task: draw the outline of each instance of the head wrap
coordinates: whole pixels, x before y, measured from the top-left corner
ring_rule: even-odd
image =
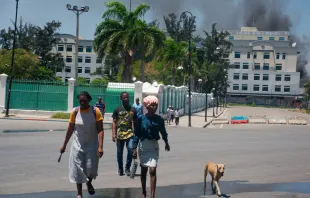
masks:
[[[158,105],[158,98],[155,96],[148,96],[144,98],[143,101],[144,106],[147,107],[151,105],[152,104],[154,104]]]

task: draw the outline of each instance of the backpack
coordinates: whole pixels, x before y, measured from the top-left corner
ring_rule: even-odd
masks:
[[[76,118],[78,111],[80,107],[76,107],[74,108],[75,118]],[[96,108],[97,107],[93,106],[92,110],[95,117],[96,119]]]

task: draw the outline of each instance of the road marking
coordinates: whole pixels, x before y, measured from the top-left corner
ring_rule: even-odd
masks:
[[[220,127],[221,129],[223,127],[223,123]]]

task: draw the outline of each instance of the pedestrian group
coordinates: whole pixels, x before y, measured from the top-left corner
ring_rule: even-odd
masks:
[[[165,143],[165,150],[170,152],[170,146],[168,142],[168,135],[166,131],[164,118],[156,114],[158,106],[158,98],[155,96],[148,96],[143,99],[143,105],[139,103],[141,99],[137,98],[134,104],[130,106],[129,95],[126,91],[120,94],[121,105],[114,109],[112,116],[113,120],[112,125],[112,141],[116,143],[117,157],[117,166],[118,164],[117,174],[120,176],[126,175],[130,177],[132,160],[139,158],[141,170],[141,182],[142,192],[141,197],[146,198],[146,184],[147,172],[149,172],[150,178],[150,188],[151,198],[155,198],[156,182],[157,181],[156,172],[159,156],[159,147],[158,140],[162,139]],[[88,92],[83,91],[77,97],[80,105],[72,110],[67,131],[64,142],[60,150],[61,153],[65,153],[68,142],[72,136],[72,141],[69,162],[69,180],[77,185],[77,198],[82,198],[82,184],[85,183],[89,194],[91,195],[95,194],[95,190],[92,184],[92,180],[98,176],[98,168],[99,160],[103,155],[103,141],[104,137],[103,122],[106,109],[104,101],[99,97],[94,106],[90,105],[92,98]],[[176,125],[178,125],[180,113],[178,109],[174,111],[171,105],[167,111],[167,120],[169,124],[175,118]],[[125,166],[123,164],[123,151],[126,144],[127,156]],[[143,106],[147,111],[144,115]]]

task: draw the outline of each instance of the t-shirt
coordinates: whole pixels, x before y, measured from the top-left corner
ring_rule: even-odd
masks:
[[[117,120],[116,125],[116,135],[117,139],[122,140],[124,140],[134,136],[132,125],[133,118],[135,110],[135,109],[130,106],[130,105],[127,107],[126,108],[122,105],[114,109],[114,111],[112,115],[113,119],[115,119]]]
[[[136,116],[139,117],[143,114],[143,108],[142,104],[139,104],[139,105],[135,103],[133,106],[134,107],[136,112]]]
[[[96,107],[100,109],[100,110],[102,113],[105,109],[105,104],[102,102],[97,102],[95,105]]]
[[[100,112],[99,108],[96,108],[96,121],[100,121],[104,119],[103,118]],[[75,109],[73,109],[70,115],[70,117],[69,122],[71,123],[75,123],[75,117],[76,119],[75,115],[76,117],[75,113]],[[90,106],[88,109],[83,110],[79,108],[79,110],[78,110],[81,114],[85,113],[89,113],[87,112],[94,110],[91,108],[94,108]]]

